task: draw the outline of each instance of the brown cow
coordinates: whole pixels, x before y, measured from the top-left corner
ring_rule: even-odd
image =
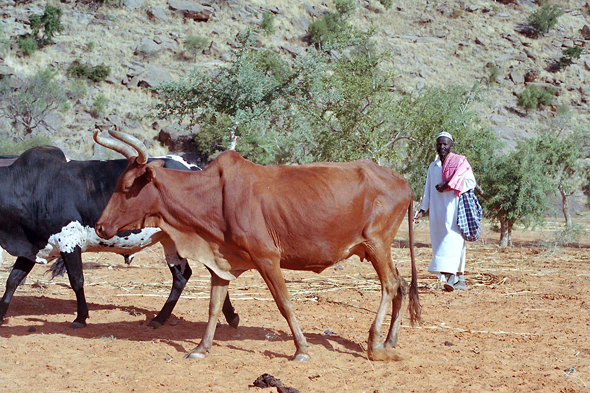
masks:
[[[319,272],[353,255],[371,261],[381,282],[382,297],[377,314],[369,332],[368,349],[370,358],[381,360],[393,357],[401,319],[401,309],[408,287],[391,259],[391,245],[404,216],[408,213],[412,275],[409,304],[411,324],[419,321],[421,308],[419,301],[413,247],[412,220],[412,194],[410,186],[403,177],[390,169],[365,160],[348,163],[318,163],[296,166],[261,166],[248,161],[232,150],[222,153],[202,172],[187,172],[165,169],[158,160],[147,163],[146,149],[141,142],[125,134],[111,132],[112,136],[133,146],[139,153],[138,157],[128,157],[128,167],[118,180],[116,189],[95,228],[99,236],[109,239],[118,231],[151,226],[159,227],[172,238],[180,255],[203,262],[212,272],[209,320],[204,336],[198,346],[186,354],[184,358],[202,358],[210,351],[216,325],[229,282],[248,269],[257,269],[267,284],[281,313],[288,323],[294,337],[296,351],[293,360],[309,360],[306,340],[296,320],[280,268]],[[380,337],[381,326],[390,303],[393,307],[391,324],[385,343]]]

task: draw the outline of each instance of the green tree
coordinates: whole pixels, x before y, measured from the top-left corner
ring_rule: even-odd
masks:
[[[559,69],[564,69],[568,67],[574,63],[574,59],[579,59],[583,51],[583,48],[578,46],[574,46],[565,49],[562,51],[563,55],[559,60],[557,65]]]
[[[34,75],[26,78],[18,90],[13,90],[9,78],[4,78],[0,85],[0,114],[10,119],[16,124],[21,124],[24,128],[26,134],[30,134],[34,129],[40,125],[48,125],[44,122],[47,115],[61,107],[67,100],[65,96],[65,90],[61,83],[56,81],[57,71],[50,67],[38,72]]]
[[[552,105],[555,93],[555,89],[551,86],[545,87],[541,87],[535,84],[530,84],[520,93],[517,94],[517,104],[528,112],[531,109],[535,109],[542,105]]]
[[[590,171],[590,163],[585,160],[590,154],[590,130],[586,129],[570,130],[557,128],[544,130],[535,138],[530,141],[539,155],[543,158],[546,175],[552,180],[554,189],[558,190],[562,203],[562,210],[566,227],[571,227],[573,223],[569,207],[569,198],[577,191],[581,189]]]
[[[396,106],[394,133],[392,140],[391,147],[396,150],[401,150],[401,154],[405,158],[399,167],[400,171],[405,174],[412,186],[415,195],[420,196],[422,193],[429,164],[436,158],[435,141],[436,136],[442,131],[450,132],[454,138],[454,151],[459,154],[465,155],[473,168],[477,179],[480,172],[499,147],[499,141],[493,130],[485,127],[472,106],[479,96],[478,87],[469,89],[459,86],[451,86],[444,88],[428,88],[416,94],[406,94],[401,97]]]
[[[240,138],[256,129],[259,122],[268,112],[273,101],[283,95],[288,95],[297,74],[286,65],[275,52],[268,50],[259,51],[253,48],[254,36],[252,30],[238,35],[239,48],[234,52],[234,57],[228,67],[221,67],[211,74],[196,68],[189,77],[180,81],[167,83],[157,87],[162,101],[156,105],[156,115],[161,118],[174,118],[182,121],[186,120],[190,125],[199,124],[206,124],[203,131],[209,134],[204,139],[234,150]],[[201,146],[208,153],[212,154],[216,148],[212,146]]]
[[[195,35],[188,35],[184,40],[184,47],[186,52],[191,53],[195,57],[205,49],[207,48],[210,42],[206,37]]]
[[[354,39],[356,31],[350,23],[350,18],[354,13],[357,3],[353,0],[335,0],[336,11],[327,13],[320,18],[311,23],[308,28],[308,33],[310,38],[310,42],[325,50],[329,50],[342,45],[348,45],[349,40]]]
[[[22,51],[22,52],[25,56],[29,56],[33,54],[37,49],[38,51],[38,45],[37,40],[32,37],[28,36],[30,37],[20,38],[17,42],[19,47]]]
[[[275,33],[276,32],[276,28],[274,25],[275,18],[273,14],[271,12],[265,11],[263,14],[262,21],[261,19],[260,27],[264,32],[267,35],[271,35]]]
[[[480,173],[478,181],[484,191],[484,196],[481,200],[484,211],[484,216],[499,226],[501,247],[512,246],[512,232],[515,224],[520,223],[527,228],[533,225],[544,221],[544,214],[549,209],[548,196],[554,192],[553,182],[546,174],[546,168],[543,155],[538,153],[535,144],[528,141],[518,142],[516,149],[505,155],[498,155],[487,161],[486,166]]]
[[[38,38],[39,33],[43,30],[43,34],[39,40],[40,44],[45,45],[51,42],[55,34],[64,30],[64,27],[61,23],[61,17],[64,11],[47,3],[43,15],[30,15],[29,19],[34,38]]]
[[[540,36],[546,33],[557,24],[558,18],[563,15],[564,12],[560,6],[556,4],[545,4],[540,8],[532,12],[528,17],[528,22],[532,29],[532,36]]]
[[[262,163],[300,163],[314,161],[346,161],[362,158],[368,158],[383,162],[393,162],[397,153],[391,148],[392,132],[393,100],[389,91],[392,75],[381,67],[388,54],[375,50],[370,33],[361,36],[356,46],[350,47],[349,55],[336,59],[324,52],[312,49],[289,64],[274,51],[256,49],[247,41],[248,33],[240,38],[240,45],[228,67],[215,70],[210,74],[196,70],[188,79],[158,87],[162,100],[157,107],[157,117],[183,119],[202,126],[196,141],[207,155],[221,148],[234,148],[254,161]]]
[[[389,54],[378,51],[373,44],[369,33],[353,47],[349,55],[336,59],[331,59],[318,52],[319,60],[329,72],[323,73],[309,92],[298,96],[291,101],[295,109],[307,123],[313,137],[313,144],[309,144],[307,148],[310,159],[314,161],[348,161],[363,158],[368,158],[380,162],[391,162],[397,159],[396,151],[391,148],[393,117],[395,113],[395,102],[389,90],[393,74],[383,69],[382,64],[389,59]]]

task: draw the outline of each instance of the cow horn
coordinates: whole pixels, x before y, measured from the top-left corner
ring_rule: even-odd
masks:
[[[149,154],[148,155],[147,149],[143,142],[136,138],[128,134],[116,131],[108,130],[109,134],[113,137],[127,144],[132,147],[136,150],[138,154],[137,161],[139,164],[143,164],[147,163],[148,158]]]
[[[127,158],[127,159],[131,157],[136,155],[136,152],[131,147],[124,143],[118,140],[110,138],[106,138],[101,135],[100,131],[97,130],[93,136],[94,141],[98,144],[115,151],[121,154]]]

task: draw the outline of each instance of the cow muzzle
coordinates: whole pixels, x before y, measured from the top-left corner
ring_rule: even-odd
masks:
[[[99,222],[95,226],[95,230],[98,236],[105,239],[110,239],[116,235],[117,231],[113,228],[109,228]]]

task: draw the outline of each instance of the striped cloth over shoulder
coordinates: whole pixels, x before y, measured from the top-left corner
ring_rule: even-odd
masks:
[[[474,241],[478,240],[481,234],[481,223],[483,211],[481,206],[473,190],[470,190],[460,195],[459,199],[457,221],[460,230],[463,237],[466,241]]]

